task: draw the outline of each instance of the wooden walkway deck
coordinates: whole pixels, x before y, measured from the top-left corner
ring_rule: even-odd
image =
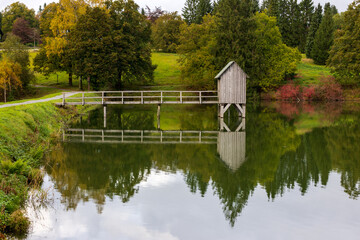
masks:
[[[71,92],[72,96],[66,96],[70,94],[65,92],[64,91],[61,103],[55,103],[62,106],[69,105],[100,105],[123,104],[219,104],[217,91],[98,91],[96,92],[80,92],[76,94],[72,93]]]

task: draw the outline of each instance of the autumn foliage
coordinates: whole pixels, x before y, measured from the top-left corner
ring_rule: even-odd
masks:
[[[343,100],[343,91],[340,84],[336,82],[334,77],[329,76],[327,77],[322,77],[319,84],[315,86],[301,87],[303,86],[298,85],[293,82],[288,83],[279,88],[276,93],[276,99],[290,101],[303,101],[301,100],[308,101],[339,101]]]

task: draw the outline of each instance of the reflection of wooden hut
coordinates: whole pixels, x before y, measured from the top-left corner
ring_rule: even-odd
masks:
[[[220,117],[223,117],[224,114],[231,105],[234,104],[242,117],[245,117],[246,93],[246,80],[248,77],[246,73],[242,70],[236,62],[232,61],[227,64],[219,73],[215,78],[217,81],[218,94],[220,107]]]
[[[217,148],[218,146],[218,152],[222,161],[224,161],[228,167],[234,171],[235,171],[245,162],[246,144],[246,133],[244,132],[219,132],[218,143]]]

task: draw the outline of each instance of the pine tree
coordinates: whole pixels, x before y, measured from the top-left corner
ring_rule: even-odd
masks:
[[[184,8],[182,9],[183,13],[183,17],[185,22],[190,25],[190,24],[195,23],[196,15],[196,7],[198,3],[198,0],[186,0]]]
[[[236,60],[239,65],[245,70],[251,64],[249,63],[254,40],[254,33],[256,26],[251,10],[252,0],[219,0],[216,11],[216,36],[217,46],[216,53],[218,62],[216,66],[225,66],[228,61],[232,60]]]
[[[301,16],[301,20],[300,39],[299,50],[304,53],[305,52],[307,37],[309,32],[312,16],[314,11],[313,2],[312,0],[302,0],[300,4]]]
[[[324,16],[322,21],[317,32],[316,32],[314,41],[314,45],[311,53],[315,63],[318,64],[325,65],[327,59],[328,59],[329,55],[329,51],[333,43],[334,36],[334,24],[332,11],[330,5],[330,3],[326,3],[328,4],[325,4],[324,12]]]
[[[360,2],[356,1],[349,5],[348,10],[343,13],[343,21],[341,30],[336,31],[334,43],[331,49],[330,54],[328,61],[328,65],[334,69],[336,76],[339,76],[338,80],[343,84],[349,84],[351,85],[360,83],[360,58],[359,60],[360,45],[355,43],[360,43],[360,31],[359,27],[360,23]]]
[[[202,21],[203,16],[208,15],[206,14],[212,13],[213,9],[213,7],[211,1],[212,0],[199,0],[198,7],[197,5],[196,19],[196,23],[200,24]]]
[[[316,33],[320,25],[322,18],[322,8],[321,4],[318,4],[317,8],[315,10],[314,14],[313,14],[307,39],[305,53],[306,51],[306,57],[311,58],[312,58],[311,54],[314,42],[315,36]]]
[[[193,23],[200,24],[202,21],[203,16],[207,15],[213,11],[213,6],[211,2],[211,0],[187,0],[183,9],[183,15],[184,19],[187,24],[191,24]]]

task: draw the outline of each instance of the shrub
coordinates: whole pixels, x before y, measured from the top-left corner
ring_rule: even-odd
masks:
[[[292,82],[289,83],[285,85],[284,85],[278,89],[276,94],[278,99],[285,100],[300,100],[301,98],[301,94],[300,90],[301,90],[299,85],[296,85]]]
[[[314,100],[317,101],[339,101],[343,100],[343,91],[340,84],[336,83],[335,78],[331,76],[321,77],[319,85],[306,87],[301,87],[297,85],[292,82],[286,84],[279,88],[276,93],[276,99],[282,100],[295,101],[303,100],[310,101]]]
[[[313,86],[309,86],[311,87],[304,87],[302,90],[302,99],[305,100],[313,100],[313,99],[315,95],[315,87]]]
[[[28,230],[30,225],[30,221],[29,220],[24,214],[21,210],[17,210],[10,215],[8,227],[10,231],[16,235],[22,235],[26,234]]]
[[[330,76],[326,77],[324,77],[320,80],[320,84],[316,87],[315,92],[314,100],[327,101],[338,101],[343,100],[343,91],[340,84],[336,83],[335,78]]]

